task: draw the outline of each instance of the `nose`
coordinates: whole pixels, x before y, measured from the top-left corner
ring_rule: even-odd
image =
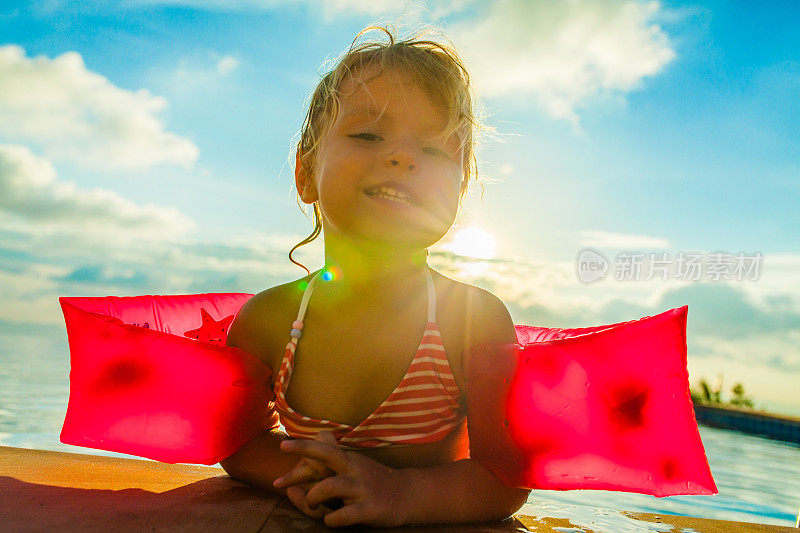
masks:
[[[419,167],[417,148],[416,143],[411,140],[405,140],[403,141],[397,141],[387,155],[387,165],[391,167],[395,167],[412,171]]]

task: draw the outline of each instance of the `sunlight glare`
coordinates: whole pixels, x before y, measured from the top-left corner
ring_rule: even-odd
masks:
[[[490,233],[479,227],[475,226],[469,226],[457,231],[453,238],[452,242],[442,247],[455,254],[480,259],[491,259],[495,258],[495,250],[496,242],[494,238]]]

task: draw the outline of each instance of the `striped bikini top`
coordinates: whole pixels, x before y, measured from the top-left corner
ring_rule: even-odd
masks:
[[[331,431],[341,447],[347,449],[370,448],[429,443],[441,440],[463,421],[465,413],[460,404],[461,393],[452,374],[435,317],[435,289],[430,273],[425,270],[428,293],[428,319],[420,344],[410,365],[400,383],[372,414],[355,427],[327,420],[312,419],[297,412],[288,405],[285,394],[292,374],[295,350],[302,332],[303,320],[310,296],[319,274],[313,278],[304,292],[297,320],[292,324],[291,340],[287,345],[282,363],[275,384],[275,408],[286,431],[291,437],[313,439],[318,432],[325,430]]]

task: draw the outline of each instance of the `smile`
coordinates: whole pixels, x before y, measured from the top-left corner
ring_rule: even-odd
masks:
[[[394,203],[408,206],[412,206],[413,204],[409,195],[403,192],[390,187],[383,186],[373,189],[364,190],[366,194],[376,199],[386,200]]]

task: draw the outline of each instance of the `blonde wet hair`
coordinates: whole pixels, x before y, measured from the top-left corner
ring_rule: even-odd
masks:
[[[335,67],[324,75],[311,96],[296,151],[301,164],[309,176],[313,176],[320,143],[334,124],[341,107],[342,87],[346,79],[369,67],[379,67],[374,77],[391,70],[406,75],[428,95],[434,103],[442,106],[447,111],[447,122],[441,135],[450,140],[456,138],[458,150],[463,154],[462,176],[459,203],[460,208],[470,179],[478,180],[477,160],[475,154],[478,132],[490,129],[475,112],[475,100],[469,74],[454,46],[420,38],[432,32],[431,28],[399,41],[388,28],[381,26],[368,26],[357,35],[348,50],[337,59]],[[311,234],[291,249],[288,256],[291,262],[310,272],[306,267],[293,259],[292,254],[296,249],[316,239],[323,229],[318,201],[313,203],[315,227]],[[361,36],[375,30],[383,32],[388,38],[388,43],[375,40],[357,43]],[[302,208],[299,191],[297,195],[298,205]]]

